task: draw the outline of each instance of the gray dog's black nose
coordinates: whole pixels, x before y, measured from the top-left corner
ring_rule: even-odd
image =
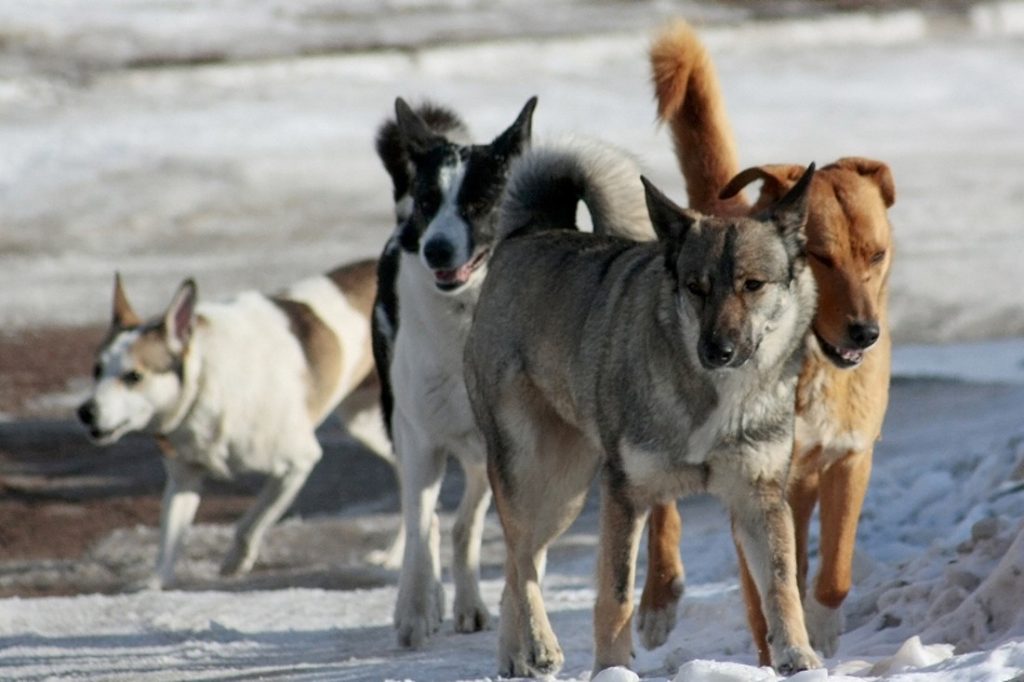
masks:
[[[452,267],[452,260],[455,254],[455,249],[453,244],[447,239],[434,237],[424,244],[423,252],[425,260],[429,267],[436,269],[447,269]]]
[[[704,361],[708,366],[715,367],[722,367],[729,363],[735,355],[736,348],[734,343],[726,338],[721,340],[709,340],[702,344],[702,353]]]
[[[866,349],[875,343],[878,339],[880,335],[880,328],[878,322],[856,322],[849,325],[848,332],[850,339],[861,349]]]
[[[91,426],[95,422],[96,416],[96,404],[94,400],[88,400],[79,407],[77,411],[78,417],[83,424]]]

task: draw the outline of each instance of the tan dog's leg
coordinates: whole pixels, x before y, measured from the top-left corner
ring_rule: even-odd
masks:
[[[821,565],[815,581],[813,595],[808,594],[805,600],[806,617],[814,646],[827,657],[835,655],[843,625],[840,607],[852,585],[852,564],[857,526],[871,471],[872,453],[868,451],[849,454],[824,470],[821,475],[820,493],[821,501]]]
[[[748,622],[758,654],[759,666],[771,666],[771,655],[767,640],[767,624],[761,606],[761,598],[751,573],[742,549],[738,541],[735,542],[739,564],[741,586],[746,608]]]
[[[810,522],[819,494],[819,473],[817,468],[820,454],[820,446],[803,455],[795,456],[790,469],[788,483],[787,498],[793,513],[796,549],[798,586],[802,599],[807,595],[806,586],[808,567],[808,542]],[[794,452],[800,453],[801,449],[798,442]]]
[[[646,510],[638,510],[633,502],[626,497],[626,491],[614,487],[605,479],[602,491],[600,541],[597,576],[597,596],[594,615],[595,657],[592,675],[612,666],[629,666],[633,655],[631,629],[636,562],[640,539],[646,518]]]
[[[680,554],[681,520],[675,501],[653,506],[648,521],[648,558],[646,579],[637,615],[637,629],[644,648],[651,649],[663,645],[676,622],[678,603],[684,591],[685,572]]]

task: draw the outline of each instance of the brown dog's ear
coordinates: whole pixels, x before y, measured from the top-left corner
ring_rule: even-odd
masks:
[[[119,329],[124,329],[141,325],[141,320],[134,311],[126,296],[119,271],[115,276],[113,299],[112,326]]]
[[[187,279],[180,286],[166,312],[164,317],[163,326],[168,347],[173,353],[180,354],[188,347],[194,324],[194,311],[197,299],[197,288],[195,282],[191,279]]]
[[[756,205],[761,207],[769,205],[782,198],[789,189],[804,175],[805,167],[794,164],[768,164],[748,168],[742,171],[729,181],[719,194],[719,199],[727,199],[736,195],[744,188],[751,183],[759,180],[763,181]]]
[[[887,208],[891,207],[895,201],[895,191],[892,173],[888,165],[879,161],[861,157],[843,157],[831,165],[854,171],[860,175],[873,181],[878,187]]]

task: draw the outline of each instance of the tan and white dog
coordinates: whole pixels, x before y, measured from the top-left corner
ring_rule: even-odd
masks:
[[[892,264],[892,234],[886,211],[895,201],[894,180],[886,163],[861,157],[844,157],[820,169],[811,181],[807,227],[807,249],[819,296],[796,394],[796,433],[787,496],[794,517],[798,574],[811,644],[827,656],[834,656],[842,626],[840,606],[851,587],[851,569],[856,529],[870,473],[873,445],[880,435],[888,400],[891,348],[886,315],[889,272]],[[803,176],[804,166],[790,164],[762,165],[741,171],[721,92],[710,56],[691,27],[679,21],[665,30],[651,46],[651,66],[660,117],[669,124],[691,208],[723,216],[754,215],[783,196]],[[674,504],[657,506],[651,514],[648,572],[638,621],[641,637],[647,647],[663,644],[675,620],[675,609],[683,588],[683,566],[679,556],[680,519]],[[762,665],[769,663],[770,651],[762,602],[745,563],[741,559],[741,575],[751,628]],[[820,500],[820,565],[812,590],[806,589],[809,525],[814,508]],[[751,206],[739,193],[746,185],[761,180],[760,198]]]
[[[173,583],[175,559],[198,507],[202,483],[207,477],[231,479],[243,473],[259,473],[268,477],[254,505],[239,522],[233,544],[220,569],[223,575],[247,573],[255,562],[264,533],[289,507],[323,452],[313,431],[337,407],[351,432],[387,459],[389,455],[378,410],[378,386],[373,369],[369,317],[376,289],[376,262],[367,260],[300,281],[276,296],[246,291],[229,302],[198,302],[194,281],[183,282],[163,315],[146,322],[136,315],[127,298],[119,275],[115,277],[112,324],[96,358],[93,392],[77,411],[96,444],[112,444],[128,432],[144,432],[157,437],[165,454],[167,480],[162,503],[159,551],[155,574],[135,587],[160,589]]]

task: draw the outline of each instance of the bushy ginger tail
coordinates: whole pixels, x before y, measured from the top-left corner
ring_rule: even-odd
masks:
[[[740,194],[722,201],[718,196],[719,192],[740,170],[734,140],[717,76],[709,54],[692,27],[683,21],[674,21],[656,38],[650,49],[650,60],[659,118],[669,124],[679,165],[685,180],[690,208],[706,213],[721,215],[746,215],[750,206]]]

